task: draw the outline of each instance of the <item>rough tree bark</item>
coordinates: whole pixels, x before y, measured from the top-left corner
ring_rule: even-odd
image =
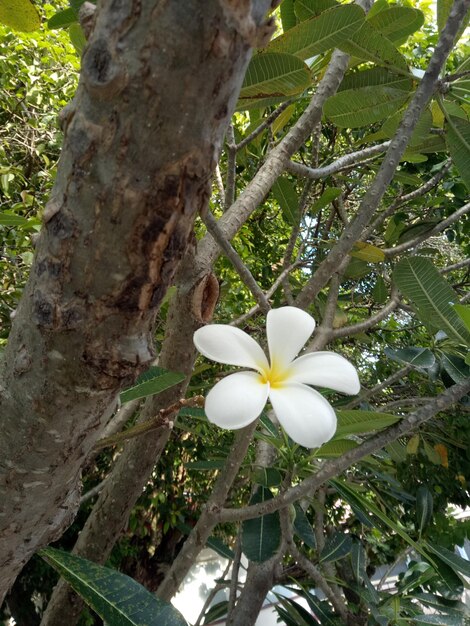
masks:
[[[103,0],[84,56],[79,87],[74,101],[63,111],[64,146],[54,190],[44,212],[44,226],[39,240],[31,276],[17,312],[3,366],[0,393],[1,432],[0,455],[0,601],[31,554],[62,534],[76,512],[80,490],[80,467],[115,407],[117,394],[153,360],[152,325],[158,307],[190,237],[195,216],[206,207],[212,172],[217,161],[224,132],[234,107],[252,47],[271,32],[264,18],[270,0],[217,0],[174,2],[167,0]]]

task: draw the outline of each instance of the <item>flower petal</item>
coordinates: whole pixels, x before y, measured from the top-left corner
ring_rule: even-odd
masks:
[[[205,403],[205,412],[209,421],[223,428],[230,429],[238,429],[247,425],[258,417],[267,401],[269,385],[262,383],[259,374],[252,372],[237,372],[226,377],[216,384],[207,395]]]
[[[269,311],[267,315],[267,335],[271,364],[277,367],[285,367],[294,359],[306,342],[312,333],[315,327],[315,321],[308,313],[296,307],[287,306]]]
[[[333,437],[336,430],[337,420],[334,410],[321,394],[307,386],[299,383],[290,383],[275,389],[270,389],[269,396],[274,411],[283,428],[294,441],[308,448],[318,447]]]
[[[289,368],[289,380],[294,382],[303,383],[329,388],[347,394],[354,395],[360,392],[360,384],[357,372],[354,366],[346,359],[340,355],[327,351],[323,352],[315,352],[303,355],[294,361]]]
[[[194,334],[194,343],[199,352],[211,360],[221,363],[245,367],[249,367],[261,371],[265,371],[269,367],[267,359],[262,349],[256,341],[243,331],[237,328],[227,325],[216,324],[203,327],[197,330]]]

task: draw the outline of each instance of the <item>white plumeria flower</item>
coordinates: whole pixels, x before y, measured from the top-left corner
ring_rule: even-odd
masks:
[[[243,330],[227,325],[217,324],[205,326],[194,333],[195,347],[207,358],[220,363],[251,368],[256,371],[242,371],[228,375],[214,386],[207,396],[204,411],[211,422],[225,429],[238,429],[246,426],[258,417],[269,399],[278,420],[291,439],[308,448],[318,447],[333,437],[336,430],[337,420],[334,410],[323,396],[307,385],[327,387],[346,394],[355,395],[360,391],[360,385],[356,369],[343,357],[331,352],[314,352],[295,358],[310,337],[315,327],[315,321],[309,314],[295,307],[284,307],[267,312],[267,338],[270,357],[270,362],[259,344]]]

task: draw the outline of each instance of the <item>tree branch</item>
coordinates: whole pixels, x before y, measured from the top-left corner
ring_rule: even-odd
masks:
[[[452,48],[453,42],[467,11],[469,0],[455,0],[445,27],[442,32],[427,69],[404,115],[401,123],[389,147],[376,176],[362,202],[355,219],[343,233],[338,242],[323,261],[297,298],[296,305],[304,309],[326,284],[336,267],[346,254],[351,251],[355,243],[359,240],[364,229],[371,219],[392,179],[396,169],[410,139],[419,117],[432,96],[441,71]]]
[[[350,153],[339,158],[330,164],[316,168],[312,168],[298,162],[290,161],[287,164],[287,170],[299,176],[306,177],[313,180],[325,178],[346,168],[359,164],[372,156],[385,152],[390,145],[391,141],[389,141],[369,147],[362,150]]]
[[[238,509],[221,509],[214,507],[212,512],[218,523],[234,522],[252,518],[271,513],[291,504],[315,490],[326,481],[340,474],[349,467],[366,456],[375,452],[404,434],[413,430],[423,423],[454,404],[470,392],[470,378],[451,387],[422,407],[401,420],[401,422],[366,440],[356,448],[346,453],[337,459],[327,462],[314,474],[282,494],[275,497],[267,502]]]

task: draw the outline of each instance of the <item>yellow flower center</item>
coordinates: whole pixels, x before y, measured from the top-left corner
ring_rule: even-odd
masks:
[[[260,381],[263,385],[269,383],[271,388],[280,388],[286,383],[288,379],[290,374],[289,369],[284,367],[273,361],[269,369],[262,368],[260,375]]]

